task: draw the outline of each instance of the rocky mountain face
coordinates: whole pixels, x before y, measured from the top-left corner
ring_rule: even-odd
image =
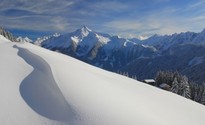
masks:
[[[121,67],[121,71],[125,72],[129,72],[130,75],[134,75],[138,76],[138,79],[153,78],[154,78],[157,72],[161,70],[178,71],[183,74],[189,77],[189,79],[193,80],[199,83],[202,83],[205,79],[203,76],[205,76],[205,57],[204,59],[205,53],[205,46],[203,45],[186,44],[182,45],[176,45],[170,48],[159,56],[153,57],[155,58],[138,59],[129,64],[122,68]]]
[[[52,39],[56,37],[60,36],[60,34],[56,33],[50,36],[45,36],[37,38],[34,42],[33,40],[33,44],[40,46],[42,45],[40,44],[44,41],[48,39]]]
[[[91,30],[84,26],[83,28],[79,29],[74,32],[56,36],[57,37],[51,37],[40,42],[40,46],[51,50],[60,52],[78,59],[90,64],[110,71],[117,72],[128,72],[129,76],[136,75],[139,80],[147,78],[154,78],[157,71],[162,70],[169,70],[174,71],[176,70],[183,74],[188,76],[192,80],[194,80],[200,83],[205,80],[204,75],[205,77],[205,63],[204,59],[205,53],[205,30],[200,33],[189,32],[177,34],[161,36],[155,35],[145,40],[129,39],[121,38],[118,36],[111,36],[108,34],[99,33]]]
[[[27,42],[32,43],[34,41],[32,40],[27,37],[24,38],[19,36],[19,37],[16,38],[16,41],[19,42]]]
[[[169,35],[161,36],[155,35],[146,40],[142,41],[138,44],[142,44],[152,46],[156,48],[158,53],[158,56],[153,57],[155,58],[138,59],[121,68],[121,71],[126,72],[127,72],[131,75],[135,75],[138,76],[138,79],[153,78],[154,78],[156,74],[159,70],[163,70],[178,71],[183,74],[189,77],[189,79],[196,81],[197,83],[201,83],[205,81],[205,68],[205,30],[204,30],[200,33],[188,32],[184,33]]]
[[[138,58],[142,58],[151,57],[155,55],[156,49],[153,47],[136,44],[136,43],[131,41],[127,39],[121,38],[117,36],[111,36],[107,34],[100,33],[93,31],[88,28],[84,26],[83,28],[79,29],[74,32],[63,35],[61,35],[57,37],[53,37],[42,42],[41,45],[43,47],[51,50],[60,52],[71,56],[81,60],[88,63],[104,69],[112,71],[116,71],[130,62]]]
[[[204,44],[205,42],[205,28],[203,31],[199,33],[189,32],[182,33],[178,34],[176,33],[172,35],[165,35],[163,36],[155,35],[151,37],[150,38],[140,42],[137,43],[141,44],[148,45],[156,47],[157,49],[161,51],[166,50],[170,47],[175,46],[173,45],[186,44]]]

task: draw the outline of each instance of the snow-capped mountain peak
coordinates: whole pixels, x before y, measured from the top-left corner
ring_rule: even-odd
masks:
[[[88,36],[89,33],[93,31],[88,28],[89,27],[83,26],[82,28],[75,31],[74,34],[75,35],[78,37],[82,38]]]
[[[58,33],[54,33],[53,36],[56,37],[60,36],[61,34]]]
[[[15,39],[19,42],[27,42],[32,43],[33,41],[27,37],[24,38],[20,36]]]
[[[107,37],[100,35],[96,34],[97,39],[98,38],[101,43],[105,43],[105,44],[111,40]]]
[[[86,26],[83,26],[81,29],[81,30],[86,31],[93,31],[91,29]]]
[[[205,33],[205,27],[201,32],[201,33]]]
[[[153,51],[144,47],[140,45],[136,45],[136,43],[131,40],[126,39],[119,36],[111,36],[107,34],[96,32],[89,29],[89,28],[85,26],[71,33],[65,34],[61,36],[54,39],[49,39],[43,42],[42,42],[41,46],[45,48],[60,52],[65,54],[70,55],[79,59],[86,60],[89,62],[95,63],[96,67],[98,65],[97,61],[104,60],[109,56],[110,59],[113,60],[118,57],[111,57],[113,52],[118,52],[123,51],[119,57],[121,59],[121,57],[130,55],[130,53],[134,52],[136,54],[131,54],[134,55],[140,56],[142,54],[138,54],[141,53],[137,51],[137,48],[145,49],[146,50],[142,52],[150,53],[154,52]],[[119,63],[118,65],[120,66],[124,65],[124,61],[123,64]],[[107,66],[107,64],[106,63],[101,66]],[[134,58],[136,58],[132,56],[128,59]],[[109,60],[105,60],[108,62],[109,64]]]

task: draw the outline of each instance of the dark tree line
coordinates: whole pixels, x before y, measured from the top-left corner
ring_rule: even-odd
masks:
[[[199,84],[196,83],[192,81],[189,81],[187,77],[178,73],[178,72],[163,71],[159,71],[156,76],[155,81],[156,79],[156,84],[157,88],[160,84],[165,83],[172,87],[171,88],[170,91],[177,94],[190,99],[205,105],[205,83]]]
[[[137,80],[137,76],[135,75],[129,75],[129,73],[127,72],[116,71],[118,72],[115,72],[121,75],[125,75],[123,76],[129,77],[133,79]]]
[[[5,28],[0,27],[0,34],[2,35],[13,42],[16,42],[17,41],[15,37],[9,32],[4,29]]]
[[[175,93],[184,97],[200,103],[204,105],[205,105],[205,83],[199,84],[195,83],[194,81],[190,81],[185,75],[183,75],[176,71],[175,72],[167,71],[159,71],[156,76],[155,79],[156,83],[155,84],[156,87],[159,87],[161,83],[162,84],[164,83],[170,86],[170,88],[169,90],[174,93]],[[130,76],[128,72],[122,72],[118,71],[117,73],[134,79],[137,80],[137,79],[136,75]]]

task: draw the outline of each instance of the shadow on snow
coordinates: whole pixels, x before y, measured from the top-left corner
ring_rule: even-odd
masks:
[[[14,48],[16,48],[20,51],[18,51],[18,55],[24,59],[26,63],[33,67],[33,71],[23,80],[20,86],[20,93],[25,102],[36,112],[41,115],[48,118],[53,120],[64,121],[73,121],[75,116],[74,110],[71,107],[67,102],[57,85],[52,74],[49,64],[40,57],[30,52],[29,50],[18,47],[15,44]]]

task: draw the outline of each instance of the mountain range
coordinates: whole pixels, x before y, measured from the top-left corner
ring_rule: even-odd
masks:
[[[202,105],[190,100],[169,92],[157,88],[112,72],[109,72],[87,64],[74,58],[39,47],[28,42],[12,42],[1,35],[0,36],[0,81],[1,85],[0,90],[0,124],[3,125],[195,125],[193,124],[204,125],[205,121],[204,117],[205,113],[205,107]]]
[[[123,38],[118,37],[120,36],[111,36],[108,34],[100,33],[93,31],[88,28],[84,26],[83,28],[79,29],[74,32],[58,36],[59,37],[52,37],[41,42],[40,46],[51,50],[60,52],[76,58],[93,65],[110,71],[116,71],[123,67],[132,61],[137,58],[143,58],[155,56],[156,50],[154,47],[137,44],[137,43],[130,40]],[[36,44],[36,42],[33,43]]]
[[[150,38],[144,40],[134,39],[130,39],[122,38],[118,36],[111,36],[111,35],[94,31],[85,26],[73,32],[61,35],[54,35],[42,40],[42,39],[33,43],[45,48],[65,54],[73,57],[90,64],[110,71],[117,72],[127,72],[131,78],[131,76],[136,76],[140,80],[148,78],[154,78],[158,71],[163,70],[177,71],[187,76],[198,83],[202,83],[205,79],[205,63],[204,59],[205,47],[205,30],[199,33],[189,32],[181,33],[177,34],[160,36],[158,35],[151,36]]]

